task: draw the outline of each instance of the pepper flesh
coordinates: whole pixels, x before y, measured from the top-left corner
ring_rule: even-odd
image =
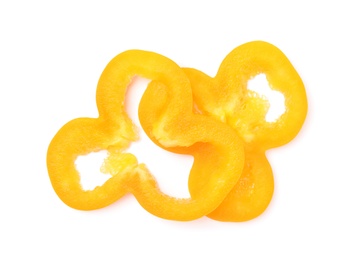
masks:
[[[136,50],[132,50],[120,54],[113,59],[104,70],[98,83],[96,98],[99,118],[78,118],[71,121],[62,127],[54,137],[49,146],[47,156],[47,166],[51,182],[55,191],[64,203],[76,209],[91,210],[107,206],[119,199],[127,193],[131,192],[143,207],[151,213],[159,217],[176,220],[193,220],[208,214],[215,209],[226,196],[240,177],[244,163],[244,150],[242,141],[230,127],[206,116],[192,113],[193,103],[190,83],[183,70],[170,60],[156,53]],[[190,172],[190,178],[203,179],[201,187],[189,198],[180,199],[168,196],[160,191],[155,180],[144,164],[138,164],[135,156],[124,152],[131,142],[135,141],[138,137],[135,127],[124,110],[124,101],[126,90],[132,79],[136,75],[155,80],[148,86],[144,95],[153,96],[153,100],[143,97],[140,105],[142,109],[141,118],[148,132],[157,143],[175,152],[191,154],[194,158],[194,163]],[[108,150],[110,154],[102,168],[106,172],[111,173],[112,177],[102,185],[87,191],[81,188],[79,174],[75,167],[74,163],[77,156],[104,149]]]
[[[234,49],[222,62],[216,76],[212,78],[197,70],[188,68],[184,69],[191,82],[194,101],[199,112],[215,118],[219,121],[226,123],[235,129],[245,144],[245,166],[241,178],[220,206],[208,215],[210,218],[222,221],[244,221],[252,219],[261,214],[267,207],[273,195],[274,184],[273,173],[265,154],[266,149],[280,146],[287,143],[293,139],[301,129],[307,113],[307,98],[302,80],[286,56],[276,47],[268,43],[260,41],[255,41],[244,44]],[[265,74],[272,89],[281,92],[285,98],[285,112],[275,122],[268,122],[264,119],[269,106],[268,102],[247,89],[247,81],[261,73]],[[195,195],[200,187],[193,180],[189,185],[190,194]]]

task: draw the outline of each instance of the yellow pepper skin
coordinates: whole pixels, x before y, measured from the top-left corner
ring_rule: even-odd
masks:
[[[50,143],[47,154],[47,168],[53,188],[62,201],[72,208],[83,210],[93,210],[107,206],[119,199],[127,193],[132,193],[145,209],[156,216],[167,219],[184,221],[196,219],[210,213],[218,207],[239,179],[244,166],[244,146],[242,141],[231,127],[207,116],[194,114],[192,92],[190,82],[183,70],[176,64],[165,57],[155,53],[137,50],[131,50],[116,56],[107,66],[103,72],[98,83],[96,98],[99,118],[78,118],[69,122],[60,129]],[[144,164],[139,164],[133,154],[123,152],[131,142],[137,140],[138,136],[134,125],[125,112],[124,105],[125,93],[135,75],[153,80],[147,88],[140,105],[141,119],[147,132],[159,145],[175,152],[187,153],[194,156],[194,163],[190,173],[190,180],[201,180],[201,184],[190,198],[180,199],[168,196],[160,191],[155,180]],[[75,160],[79,156],[100,150],[109,150],[109,156],[102,167],[103,171],[113,175],[104,184],[92,190],[83,190],[80,184],[80,176],[75,167]]]
[[[217,75],[213,78],[197,70],[188,68],[184,69],[191,82],[194,102],[199,113],[212,117],[231,126],[239,135],[245,144],[245,152],[246,156],[244,170],[240,179],[220,206],[208,215],[210,218],[222,221],[244,221],[252,219],[261,214],[267,207],[273,194],[274,184],[272,170],[265,156],[265,150],[286,144],[294,138],[301,129],[307,113],[307,99],[305,90],[302,80],[286,56],[276,47],[266,42],[256,41],[244,44],[234,49],[223,61],[219,68]],[[269,107],[269,103],[247,88],[247,82],[257,75],[263,73],[265,74],[272,89],[280,92],[284,95],[286,111],[275,122],[266,122],[265,117]],[[200,186],[195,182],[189,182],[189,188],[191,195],[196,195]]]
[[[245,167],[239,180],[228,195],[216,210],[207,215],[209,217],[216,220],[235,222],[247,221],[255,218],[262,214],[265,211],[269,204],[273,195],[274,185],[273,173],[270,165],[264,153],[258,152],[246,151],[245,156]],[[194,184],[190,189],[194,190],[197,188]]]

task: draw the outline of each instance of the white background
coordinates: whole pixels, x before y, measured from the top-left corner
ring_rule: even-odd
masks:
[[[0,178],[0,259],[142,259],[319,259],[351,259],[351,224],[350,201],[351,197],[350,136],[350,74],[351,46],[350,33],[351,17],[349,4],[344,1],[155,1],[140,1],[9,1],[0,1],[0,108],[1,118],[0,139],[1,149]],[[221,61],[234,47],[252,40],[265,40],[277,46],[288,56],[305,83],[309,102],[309,113],[303,129],[294,141],[283,147],[270,151],[268,155],[274,171],[276,188],[273,200],[266,212],[255,220],[243,223],[223,223],[204,218],[189,222],[179,222],[160,219],[144,211],[132,196],[127,196],[110,207],[98,211],[84,212],[71,209],[61,202],[52,189],[46,169],[46,153],[49,142],[62,125],[73,118],[84,116],[97,117],[95,102],[96,83],[106,64],[118,53],[133,48],[155,51],[172,59],[181,66],[194,67],[214,76]],[[145,162],[161,174],[168,164],[184,165],[184,171],[189,171],[189,158],[171,157]],[[177,179],[175,174],[164,178],[164,189],[186,189],[186,172],[174,186],[169,180]]]

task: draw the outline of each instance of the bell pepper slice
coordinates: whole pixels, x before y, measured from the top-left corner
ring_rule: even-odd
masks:
[[[283,52],[273,45],[269,43],[261,41],[252,41],[244,44],[236,48],[226,56],[220,66],[216,76],[213,79],[200,71],[193,69],[185,69],[187,76],[191,78],[194,101],[201,111],[233,126],[234,126],[246,143],[253,146],[260,147],[265,150],[275,147],[278,147],[291,141],[301,129],[307,113],[307,99],[304,85],[299,75]],[[266,103],[259,97],[253,94],[253,92],[247,89],[247,81],[260,74],[265,74],[271,88],[282,93],[285,98],[285,103],[286,111],[274,122],[267,122],[264,117],[268,108]]]
[[[242,176],[222,204],[208,216],[214,219],[224,221],[244,221],[252,219],[261,214],[267,207],[273,195],[274,184],[273,173],[265,154],[266,149],[280,146],[289,142],[295,137],[303,125],[307,112],[307,99],[305,90],[302,80],[286,56],[275,46],[266,42],[254,41],[242,45],[234,49],[223,61],[219,68],[217,75],[213,78],[200,71],[188,68],[183,68],[191,82],[194,101],[199,112],[226,123],[235,129],[245,144],[245,166]],[[247,82],[255,76],[261,73],[265,74],[272,89],[279,91],[285,96],[285,113],[273,122],[267,122],[265,118],[269,105],[267,101],[247,89]],[[199,187],[196,182],[189,182],[190,194],[195,195]]]
[[[53,188],[62,201],[72,208],[83,210],[93,210],[107,206],[121,198],[127,193],[132,193],[142,206],[151,213],[161,218],[186,221],[196,219],[212,212],[225,198],[240,177],[244,164],[244,147],[242,141],[231,127],[212,118],[193,113],[193,103],[190,83],[184,72],[177,64],[165,57],[156,53],[137,50],[131,50],[122,53],[112,59],[103,72],[97,85],[96,100],[99,113],[99,118],[77,118],[67,123],[59,130],[50,143],[47,154],[47,168]],[[131,142],[138,138],[137,131],[125,111],[124,106],[125,93],[135,75],[155,80],[148,86],[140,104],[141,118],[150,136],[160,145],[175,152],[188,153],[194,157],[194,163],[190,172],[190,178],[202,180],[201,187],[189,198],[174,198],[160,191],[154,178],[145,165],[138,163],[134,155],[124,152]],[[109,150],[109,155],[101,169],[113,176],[104,183],[93,190],[83,190],[80,184],[80,176],[74,165],[77,156],[100,150]]]

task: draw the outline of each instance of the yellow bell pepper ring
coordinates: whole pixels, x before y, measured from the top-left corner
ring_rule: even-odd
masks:
[[[96,98],[99,118],[77,118],[64,125],[52,139],[47,152],[47,168],[53,188],[62,201],[72,208],[83,210],[93,210],[107,206],[119,199],[127,193],[132,193],[143,207],[151,213],[162,218],[174,220],[193,220],[208,214],[217,208],[240,178],[244,165],[244,146],[242,141],[231,127],[212,118],[193,113],[192,91],[189,80],[184,72],[177,64],[165,57],[156,53],[137,50],[129,50],[115,57],[107,66],[103,72],[98,83]],[[147,88],[140,104],[140,116],[146,130],[155,142],[175,152],[187,153],[194,157],[194,163],[190,173],[190,180],[199,180],[201,184],[196,193],[189,198],[174,198],[160,191],[155,180],[144,164],[139,164],[135,156],[124,151],[138,136],[135,127],[124,110],[125,93],[132,79],[136,75],[154,80]],[[103,171],[113,175],[104,184],[92,190],[83,190],[80,184],[80,176],[74,164],[77,156],[108,149],[109,155],[102,167]]]
[[[281,50],[269,43],[261,41],[252,41],[244,44],[236,48],[226,56],[220,66],[216,76],[212,78],[197,70],[193,69],[184,69],[187,75],[191,81],[194,99],[197,106],[204,113],[213,116],[223,122],[226,122],[235,128],[247,144],[260,147],[264,150],[271,148],[280,146],[287,143],[293,139],[301,129],[307,113],[307,97],[303,82],[291,63]],[[256,95],[252,95],[252,91],[247,89],[247,85],[248,81],[259,74],[265,74],[268,82],[271,88],[282,93],[285,98],[285,112],[275,122],[266,122],[265,117],[269,104]]]
[[[227,123],[236,131],[244,142],[245,150],[245,166],[242,174],[238,182],[220,206],[208,215],[211,218],[223,221],[242,221],[249,220],[258,216],[267,208],[273,194],[274,183],[272,170],[265,155],[267,149],[280,146],[289,142],[295,137],[303,125],[307,112],[307,99],[305,90],[302,80],[286,56],[274,45],[260,41],[255,41],[244,44],[234,49],[223,61],[216,76],[212,78],[198,70],[187,68],[183,68],[191,82],[196,109],[201,113],[215,118],[219,121]],[[275,122],[266,122],[265,117],[269,104],[251,91],[247,89],[247,84],[250,79],[261,73],[265,74],[272,89],[279,91],[285,96],[285,112]],[[195,196],[200,188],[195,181],[189,183],[190,193]]]

